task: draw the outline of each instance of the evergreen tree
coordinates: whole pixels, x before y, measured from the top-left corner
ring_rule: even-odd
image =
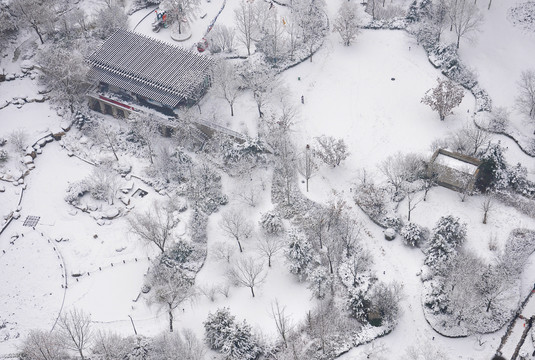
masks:
[[[288,234],[288,247],[286,250],[286,255],[289,265],[289,271],[294,274],[298,275],[300,279],[306,276],[308,266],[312,262],[313,258],[312,246],[297,230],[293,229]]]
[[[433,230],[433,234],[430,240],[427,252],[427,256],[424,263],[436,271],[440,272],[441,268],[457,254],[457,248],[463,244],[466,238],[466,224],[460,223],[459,218],[456,218],[450,215],[450,216],[441,217]]]
[[[208,344],[211,349],[218,350],[222,349],[225,344],[227,338],[229,337],[233,327],[234,326],[235,316],[231,315],[228,308],[222,308],[217,310],[214,314],[210,313],[209,312],[207,320],[204,322],[205,334],[205,338]]]
[[[250,325],[249,326],[245,320],[240,324],[234,324],[231,329],[225,342],[221,350],[227,359],[232,360],[253,360],[258,358],[261,353],[261,350],[257,343],[256,339],[252,333]]]
[[[325,298],[326,295],[329,288],[332,284],[332,278],[329,273],[329,272],[324,266],[319,266],[311,272],[308,278],[309,284],[309,288],[312,292],[316,298],[321,299]]]

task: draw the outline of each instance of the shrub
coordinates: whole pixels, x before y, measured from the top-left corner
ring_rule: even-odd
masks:
[[[413,247],[419,247],[428,239],[429,235],[429,230],[418,225],[414,223],[409,223],[403,227],[400,232],[401,237],[403,238],[403,242],[407,245]]]
[[[276,235],[282,233],[284,229],[282,220],[280,216],[274,212],[269,211],[261,215],[260,224],[262,228],[267,234]]]
[[[6,162],[8,160],[9,156],[7,151],[3,149],[0,149],[0,163]]]

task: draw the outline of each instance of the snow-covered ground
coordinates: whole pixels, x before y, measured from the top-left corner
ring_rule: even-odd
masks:
[[[99,226],[89,214],[77,211],[63,200],[68,183],[84,179],[92,170],[91,165],[67,154],[57,141],[45,146],[34,162],[36,167],[25,179],[26,188],[21,205],[21,218],[13,222],[0,237],[0,262],[4,280],[0,298],[0,319],[9,322],[3,333],[10,338],[0,342],[0,354],[12,353],[30,328],[50,329],[61,310],[78,307],[90,313],[96,328],[116,331],[124,335],[132,335],[131,315],[139,333],[152,336],[167,328],[166,313],[146,304],[140,289],[151,258],[157,254],[156,249],[143,244],[128,231],[128,209],[122,206],[123,216],[113,220],[110,225]],[[429,64],[425,53],[405,31],[364,30],[352,46],[343,48],[337,34],[330,34],[312,62],[305,62],[280,75],[298,111],[299,124],[295,136],[301,147],[323,134],[344,138],[352,155],[340,166],[333,169],[323,168],[310,182],[310,192],[306,193],[302,182],[300,188],[312,200],[325,204],[335,190],[352,204],[352,186],[364,168],[371,177],[381,178],[377,166],[389,156],[399,152],[414,152],[430,157],[432,141],[472,122],[474,99],[467,91],[461,105],[445,121],[419,100],[441,74]],[[394,331],[382,339],[384,358],[399,359],[407,347],[429,340],[456,359],[488,359],[493,355],[505,330],[477,338],[449,339],[436,334],[426,321],[421,308],[422,283],[418,275],[424,257],[421,251],[404,246],[400,240],[386,243],[382,231],[354,206],[354,211],[367,229],[363,242],[373,255],[379,280],[402,282],[403,286],[402,317]],[[276,299],[287,308],[295,324],[303,319],[314,304],[309,290],[286,270],[283,255],[278,254],[265,282],[256,290],[257,296],[252,298],[248,289],[231,287],[228,297],[218,292],[213,300],[203,295],[177,310],[175,327],[192,329],[199,337],[203,336],[203,323],[208,313],[226,305],[240,320],[244,319],[268,336],[275,336],[275,328],[269,312],[272,301]],[[511,2],[495,2],[490,10],[478,43],[461,43],[461,56],[479,75],[481,84],[491,95],[495,105],[512,107],[519,73],[531,65],[535,54],[535,35],[512,25],[505,16]],[[411,215],[418,224],[432,228],[440,216],[453,214],[468,224],[468,248],[487,260],[493,259],[497,253],[489,248],[489,240],[496,237],[499,250],[513,228],[535,229],[535,220],[499,203],[489,217],[488,224],[483,225],[479,197],[474,196],[462,203],[456,193],[443,188],[432,188],[427,201],[419,204]],[[19,108],[11,104],[0,110],[0,138],[20,128],[28,134],[28,145],[45,133],[59,127],[62,119],[45,103],[27,103]],[[202,103],[204,113],[217,116],[218,122],[239,131],[255,132],[256,108],[249,93],[236,102],[236,116],[231,119],[227,104],[208,93]],[[210,216],[208,231],[208,257],[195,283],[203,290],[225,285],[227,264],[214,256],[214,246],[225,239],[218,227],[220,212]],[[241,203],[232,194],[241,191],[230,177],[223,176],[223,190],[232,198],[228,207],[241,207],[256,224],[262,212],[271,209],[269,186],[262,192],[260,204],[252,208]],[[223,4],[223,0],[202,1],[200,15],[208,14],[193,23],[191,38],[182,44],[189,49],[198,41]],[[0,84],[0,100],[37,95],[38,86],[28,77]],[[140,21],[151,9],[133,13],[129,24],[139,32],[171,43],[169,28],[156,33],[151,32],[152,15]],[[0,215],[5,215],[16,208],[21,187],[0,181]],[[535,161],[520,151],[510,139],[496,136],[508,148],[507,159],[512,164],[519,162],[528,167],[529,177],[535,179]],[[135,186],[150,190],[144,199],[131,198],[135,211],[147,210],[152,202],[166,199],[136,180]],[[535,281],[534,255],[522,275],[522,297],[528,294]],[[353,349],[341,359],[361,360],[378,342]],[[217,21],[232,26],[236,1],[229,1]],[[20,71],[11,54],[1,61],[9,73]],[[244,241],[245,254],[258,256],[254,237]],[[21,225],[27,215],[41,216],[35,230]],[[329,1],[329,14],[334,15],[340,1]],[[399,205],[399,213],[406,218],[406,202]],[[514,114],[515,123],[521,124],[520,115]],[[524,311],[532,313],[532,300]],[[136,165],[140,165],[136,159],[126,159]],[[83,274],[75,279],[73,272]],[[65,280],[69,288],[61,288]]]

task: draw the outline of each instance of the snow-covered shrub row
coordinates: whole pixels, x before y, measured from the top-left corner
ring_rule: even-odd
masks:
[[[69,185],[66,191],[67,193],[64,199],[68,203],[72,205],[80,205],[80,199],[92,189],[90,185],[87,180],[82,180],[73,183],[69,183]]]
[[[266,147],[262,140],[256,138],[248,139],[241,143],[231,139],[229,139],[222,144],[221,151],[221,155],[225,164],[228,165],[234,164],[239,162],[262,163],[266,163]]]
[[[398,18],[384,19],[379,19],[370,21],[370,22],[362,27],[365,29],[372,29],[376,30],[381,29],[398,30],[402,30],[406,29],[408,25],[408,21],[403,17],[396,17]]]
[[[392,202],[388,201],[387,195],[388,191],[384,188],[369,182],[359,184],[355,187],[354,198],[353,198],[355,202],[372,221],[382,228],[393,228],[397,231],[399,231],[403,225],[402,220],[396,214]]]
[[[241,323],[236,321],[234,315],[231,315],[228,308],[220,308],[214,313],[209,313],[207,319],[204,323],[205,335],[205,339],[211,349],[221,352],[226,359],[231,360],[255,360],[263,353],[262,349],[257,338],[253,333],[250,325],[245,320]]]

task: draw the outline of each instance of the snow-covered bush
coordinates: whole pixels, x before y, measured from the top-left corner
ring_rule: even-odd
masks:
[[[399,303],[401,295],[401,287],[396,283],[387,284],[379,282],[372,287],[368,295],[371,304],[367,316],[371,325],[376,326],[380,326],[384,323],[396,323],[400,314],[400,310]]]
[[[0,147],[2,147],[7,143],[7,139],[6,139],[2,137],[0,137]]]
[[[18,129],[20,130],[16,130],[9,134],[9,142],[15,151],[20,152],[26,151],[25,150],[27,146],[27,135],[25,131]]]
[[[397,232],[399,232],[403,226],[404,225],[402,219],[399,217],[390,216],[386,216],[384,219],[384,222],[387,227],[390,228],[394,229]]]
[[[263,163],[266,161],[265,154],[265,145],[259,138],[251,138],[242,143],[239,143],[233,140],[225,141],[222,145],[222,154],[225,164],[234,164],[243,161],[249,162],[254,164],[259,162]]]
[[[335,139],[334,137],[323,135],[315,138],[314,154],[318,156],[324,163],[332,167],[340,165],[341,161],[345,160],[350,154],[347,149],[347,147],[343,139]]]
[[[400,234],[403,239],[403,242],[407,245],[413,247],[420,247],[429,237],[429,230],[418,225],[414,223],[408,223],[401,229]]]
[[[194,209],[191,215],[191,218],[189,224],[189,229],[191,236],[192,241],[196,243],[207,243],[207,230],[208,216],[198,209]]]
[[[382,218],[386,212],[386,208],[385,191],[381,188],[372,183],[368,182],[357,185],[354,197],[356,204],[366,213],[373,219]]]
[[[215,212],[220,206],[228,203],[228,197],[222,193],[221,177],[216,170],[206,163],[199,164],[196,164],[191,171],[191,175],[183,192],[179,193],[179,195],[185,195],[188,199],[192,207],[200,210],[208,214]]]
[[[500,143],[501,142],[491,144],[482,158],[482,163],[479,168],[479,175],[476,182],[476,186],[480,191],[485,192],[490,190],[499,191],[506,189],[509,184],[509,175],[507,171],[507,167],[504,155],[505,150]]]
[[[9,156],[8,152],[4,149],[0,149],[0,163],[6,162],[8,160]]]
[[[360,289],[354,288],[349,288],[348,291],[346,306],[350,313],[350,316],[356,319],[361,322],[367,322],[367,314],[370,307],[370,301],[366,298],[366,294]]]
[[[510,113],[508,109],[504,107],[497,107],[492,110],[488,126],[490,130],[494,132],[504,132],[508,127],[509,123]]]
[[[68,203],[72,205],[78,205],[80,198],[90,191],[91,187],[89,183],[85,180],[81,180],[81,181],[70,183],[67,189],[67,194],[64,199]]]
[[[252,333],[251,328],[245,321],[238,323],[235,320],[235,316],[231,315],[228,308],[220,308],[213,314],[209,312],[207,320],[203,323],[205,330],[205,338],[208,344],[211,349],[220,351],[228,360],[253,360],[258,358],[262,351],[258,344],[258,341]]]
[[[283,222],[281,218],[278,214],[273,211],[269,211],[262,214],[259,222],[261,227],[267,234],[276,235],[281,234],[284,230]]]

